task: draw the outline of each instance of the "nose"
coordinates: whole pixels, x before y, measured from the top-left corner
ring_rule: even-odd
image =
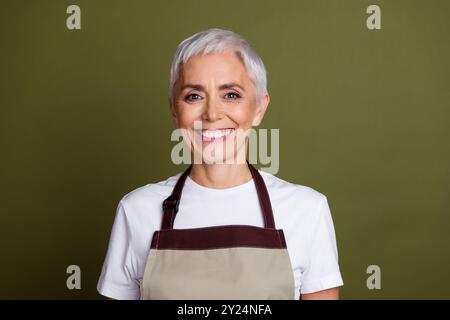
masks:
[[[202,118],[203,120],[207,120],[211,122],[218,120],[219,120],[223,117],[221,108],[220,107],[217,102],[214,98],[208,98],[205,105],[205,109],[203,113]]]

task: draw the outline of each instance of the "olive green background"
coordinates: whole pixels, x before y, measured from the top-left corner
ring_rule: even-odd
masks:
[[[0,165],[1,233],[0,298],[101,298],[95,290],[106,250],[117,204],[122,196],[137,187],[162,180],[183,170],[185,166],[175,166],[170,159],[172,123],[167,104],[168,70],[176,45],[190,34],[212,27],[230,29],[246,37],[261,55],[267,68],[271,104],[261,128],[280,128],[280,178],[314,188],[327,196],[335,224],[341,269],[345,284],[341,291],[342,299],[450,299],[450,211],[449,198],[450,176],[449,124],[450,28],[450,1],[312,1],[24,1],[1,1],[0,100]],[[66,289],[66,267],[73,263],[82,269],[82,290]],[[82,30],[67,30],[66,9],[71,3],[81,6]],[[382,30],[368,30],[366,9],[372,3],[381,7]],[[373,264],[381,267],[381,290],[368,290],[366,267]]]

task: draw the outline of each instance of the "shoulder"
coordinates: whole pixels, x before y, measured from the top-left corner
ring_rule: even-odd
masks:
[[[144,185],[136,188],[123,195],[118,203],[115,218],[114,227],[122,232],[128,237],[126,241],[133,247],[132,252],[135,252],[139,257],[144,256],[151,240],[152,235],[154,231],[160,229],[162,218],[162,203],[170,194],[181,172],[164,180]]]
[[[324,208],[327,208],[327,197],[321,192],[309,186],[291,182],[280,178],[265,172],[260,172],[265,182],[268,191],[275,217],[279,225],[297,237],[301,234],[306,235],[317,225],[323,216]]]
[[[119,211],[125,215],[125,219],[130,225],[134,225],[144,223],[154,223],[156,226],[160,220],[160,216],[162,208],[162,203],[171,193],[181,173],[181,172],[164,180],[144,185],[136,188],[123,195],[119,202],[118,207]]]
[[[128,205],[137,204],[143,201],[148,202],[149,200],[156,199],[163,197],[167,197],[171,192],[177,181],[181,173],[177,174],[159,182],[151,183],[138,187],[130,191],[123,196],[120,201],[123,204]]]
[[[321,192],[311,187],[305,185],[299,184],[284,180],[265,171],[259,170],[260,173],[263,178],[271,198],[276,201],[279,200],[285,200],[289,199],[294,200],[300,205],[320,205],[325,199],[326,201],[326,196]]]

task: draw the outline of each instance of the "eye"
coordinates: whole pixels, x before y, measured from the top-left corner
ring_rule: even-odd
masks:
[[[200,100],[202,97],[200,95],[196,94],[190,94],[184,97],[186,98],[183,98],[187,101],[193,101]]]
[[[225,94],[225,96],[227,99],[236,100],[242,97],[237,93],[235,92],[229,92]]]

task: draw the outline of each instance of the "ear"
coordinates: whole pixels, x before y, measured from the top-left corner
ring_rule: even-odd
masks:
[[[252,124],[252,126],[257,127],[261,123],[270,101],[270,97],[268,93],[266,93],[261,99],[257,107],[257,110],[254,118]]]
[[[170,113],[171,111],[172,118],[175,128],[178,128],[179,126],[178,116],[176,111],[176,107],[175,106],[169,98]]]

